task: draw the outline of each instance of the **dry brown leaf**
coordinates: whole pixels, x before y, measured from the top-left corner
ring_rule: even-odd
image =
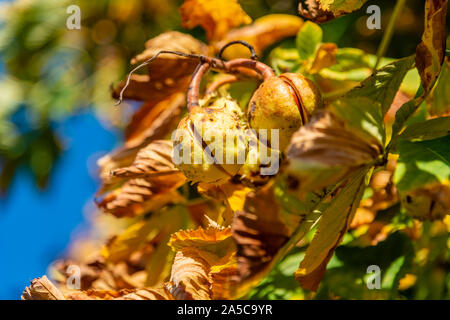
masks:
[[[416,66],[419,72],[425,92],[429,92],[439,76],[445,53],[446,41],[446,19],[448,0],[427,0],[425,4],[425,25],[424,32],[422,36],[422,40],[417,47],[416,52]]]
[[[182,19],[182,24],[184,28],[188,28],[190,29],[200,25],[205,30],[209,40],[215,40],[222,39],[229,30],[242,24],[248,24],[252,22],[252,20],[242,9],[237,0],[217,0],[213,1],[207,0],[185,0],[183,5],[180,7],[180,11]]]
[[[110,174],[112,170],[131,165],[135,158],[139,150],[143,148],[153,141],[158,139],[162,139],[169,134],[176,128],[186,102],[184,94],[176,94],[159,103],[155,108],[162,110],[159,115],[150,121],[145,121],[141,124],[142,130],[136,130],[135,134],[126,142],[124,146],[99,159],[97,163],[100,168],[100,176],[102,180],[106,185],[102,189],[107,189],[110,185],[123,179],[121,178],[116,178]]]
[[[139,150],[135,159],[131,166],[116,169],[111,172],[112,175],[116,177],[131,178],[146,178],[170,175],[177,175],[176,180],[183,180],[183,175],[177,167],[173,164],[172,158],[173,142],[169,140],[155,140],[145,147]]]
[[[186,182],[184,179],[179,181],[169,189],[165,188],[161,190],[160,186],[153,181],[137,178],[126,182],[119,188],[106,196],[102,201],[98,202],[98,206],[105,211],[114,215],[117,217],[133,217],[145,213],[157,210],[168,204],[172,204],[182,202],[183,198],[175,189]]]
[[[148,66],[148,74],[136,74],[131,77],[130,83],[124,93],[124,98],[156,103],[167,98],[171,95],[178,92],[185,92],[189,82],[190,76],[198,64],[198,60],[169,54],[162,54]],[[132,59],[132,63],[140,63],[152,57],[160,50],[173,50],[185,53],[203,54],[207,54],[208,48],[205,44],[189,35],[173,31],[168,31],[146,42],[146,50]],[[114,98],[118,98],[120,92],[127,81],[123,81],[113,89],[112,93]]]
[[[67,295],[67,298],[71,300],[175,300],[166,289],[162,288],[140,288],[138,289],[127,289],[118,291],[110,290],[98,290],[76,291],[71,293]]]
[[[237,268],[235,256],[236,247],[231,236],[231,228],[218,229],[210,227],[206,229],[200,228],[194,230],[180,231],[172,235],[169,244],[177,253],[172,270],[171,281],[166,284],[166,288],[178,299],[228,299],[233,296],[230,291],[232,278],[237,275]]]
[[[211,299],[209,272],[210,264],[201,257],[197,248],[191,248],[187,247],[180,250],[176,254],[172,267],[170,283],[165,286],[171,294],[178,300],[207,300]]]
[[[176,126],[185,110],[186,100],[186,94],[177,92],[166,99],[157,103],[147,102],[142,105],[134,114],[129,124],[125,130],[126,145],[131,146],[141,143],[145,138],[152,137],[152,139],[162,138],[173,130]]]
[[[292,138],[291,143],[287,151],[289,162],[288,171],[300,180],[300,188],[304,191],[310,191],[319,189],[334,184],[362,165],[375,159],[380,154],[380,148],[378,145],[369,143],[346,129],[345,124],[330,112],[322,111],[317,113],[313,119],[307,125],[302,127],[296,132]]]
[[[148,289],[142,288],[144,289],[137,289],[127,293],[120,297],[116,298],[116,300],[175,300],[173,296],[164,288]]]
[[[31,282],[30,286],[26,287],[22,294],[21,299],[24,300],[65,300],[64,296],[58,288],[45,276],[34,279]]]
[[[285,244],[289,237],[289,230],[282,221],[279,208],[275,196],[271,187],[266,187],[258,191],[249,193],[246,199],[243,211],[237,211],[232,224],[233,237],[237,245],[237,258],[239,275],[235,278],[239,284],[244,281],[251,287],[252,283],[261,280],[261,276],[264,272],[280,248]]]
[[[226,43],[237,40],[243,40],[248,42],[254,47],[257,54],[260,55],[265,48],[285,38],[295,36],[298,32],[303,23],[302,19],[293,15],[281,14],[272,14],[256,19],[251,25],[231,30],[219,41],[212,44],[213,48],[217,53]],[[236,45],[225,49],[223,56],[228,59],[251,57],[247,48]]]

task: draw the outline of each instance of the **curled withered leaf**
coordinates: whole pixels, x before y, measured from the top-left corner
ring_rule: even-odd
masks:
[[[198,247],[196,248],[207,247],[217,243],[223,241],[231,239],[232,232],[230,228],[221,229],[211,228],[204,229],[200,227],[194,230],[181,230],[173,234],[170,239],[169,244],[174,250],[178,250],[185,247]]]
[[[158,58],[151,63],[148,68],[148,74],[136,74],[131,76],[129,85],[124,93],[124,98],[143,101],[156,102],[160,101],[177,92],[184,92],[187,88],[190,76],[198,63],[198,60],[169,54],[161,54]],[[146,50],[132,59],[132,63],[140,63],[152,57],[160,50],[172,50],[186,53],[201,54],[205,54],[209,51],[205,44],[189,35],[173,31],[168,31],[146,42]],[[125,87],[126,80],[113,88],[112,94],[114,98],[119,98],[120,91]]]
[[[140,288],[136,289],[126,289],[118,291],[110,290],[97,290],[75,291],[67,295],[67,299],[74,300],[174,300],[170,293],[164,288]]]
[[[256,19],[251,25],[231,30],[219,41],[212,44],[215,51],[219,51],[224,45],[232,41],[239,40],[243,40],[251,44],[254,48],[257,54],[260,55],[265,48],[287,37],[295,36],[298,32],[303,23],[302,19],[293,15],[281,14],[272,14]],[[242,46],[231,46],[224,50],[223,56],[228,59],[250,57],[248,49]]]
[[[175,129],[181,116],[185,103],[185,94],[174,94],[165,100],[160,102],[153,107],[152,111],[156,110],[158,115],[144,116],[140,119],[133,122],[133,134],[129,138],[125,145],[98,160],[98,165],[100,168],[100,177],[105,184],[111,184],[124,179],[113,176],[109,173],[114,169],[131,165],[139,151],[150,143],[155,140],[162,139],[169,134]]]
[[[321,111],[316,114],[312,121],[295,133],[288,148],[287,153],[289,161],[288,169],[289,173],[298,178],[300,182],[300,189],[307,191],[316,190],[333,184],[342,179],[357,168],[377,158],[380,153],[380,146],[374,143],[370,143],[366,140],[358,136],[353,132],[348,131],[344,122],[328,111]]]
[[[182,93],[176,93],[164,100],[157,103],[146,102],[135,112],[130,122],[125,131],[126,145],[130,146],[141,143],[145,139],[150,137],[153,139],[162,138],[173,130],[178,123],[184,110],[186,103],[186,96],[184,92]]]
[[[252,22],[252,20],[240,6],[237,0],[218,0],[214,1],[204,0],[185,0],[183,5],[180,7],[180,11],[182,19],[182,25],[186,28],[193,28],[200,25],[206,32],[207,36],[210,41],[213,40],[221,39],[229,30],[242,24],[248,24]]]
[[[425,4],[425,25],[424,32],[422,36],[422,40],[417,47],[415,62],[420,75],[425,92],[431,90],[439,75],[444,57],[446,43],[446,19],[448,0],[427,0]]]
[[[119,188],[106,196],[103,200],[98,203],[98,206],[104,210],[118,217],[131,217],[157,210],[168,204],[178,203],[183,201],[183,197],[175,190],[178,186],[184,184],[184,180],[179,181],[172,185],[170,189],[163,188],[153,181],[140,178],[136,178],[126,182]]]
[[[207,300],[211,299],[210,280],[208,275],[210,266],[208,262],[201,257],[197,248],[184,248],[177,252],[172,266],[171,277],[171,282],[165,285],[166,287],[173,296],[180,300]]]
[[[166,288],[178,299],[227,299],[233,296],[230,291],[232,278],[237,275],[237,267],[235,257],[235,252],[236,248],[233,240],[231,236],[231,228],[218,229],[213,227],[205,229],[199,228],[195,230],[180,231],[172,235],[169,244],[177,253],[172,269],[170,282],[166,284]]]
[[[116,169],[111,172],[112,175],[117,177],[132,178],[137,178],[154,177],[163,175],[176,174],[180,174],[179,180],[183,180],[183,175],[173,163],[172,158],[173,142],[169,140],[156,140],[140,150],[131,166],[122,168]]]
[[[24,300],[65,300],[64,296],[56,286],[45,276],[34,279],[31,282],[30,286],[26,287],[22,294],[21,299]]]
[[[298,10],[300,15],[313,21],[319,23],[327,22],[345,14],[350,13],[359,9],[367,0],[335,1],[337,0],[304,0],[299,3]]]
[[[235,278],[238,283],[245,281],[251,288],[251,283],[259,281],[261,277],[280,248],[285,244],[289,237],[289,230],[283,222],[280,216],[280,212],[272,187],[266,187],[257,191],[248,194],[245,201],[244,210],[236,212],[232,225],[233,237],[237,245],[237,258],[239,275]]]

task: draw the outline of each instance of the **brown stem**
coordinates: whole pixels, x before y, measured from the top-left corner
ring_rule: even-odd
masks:
[[[265,64],[255,60],[239,58],[240,59],[229,60],[231,61],[224,62],[224,67],[225,71],[236,69],[240,67],[242,67],[254,70],[261,74],[264,80],[275,76],[275,74],[272,68]]]
[[[208,71],[210,67],[210,63],[205,62],[201,62],[197,67],[193,73],[192,76],[188,89],[187,98],[187,106],[189,113],[194,107],[199,106],[199,93],[200,85],[203,75]]]
[[[258,73],[253,70],[240,67],[231,71],[236,71],[236,72],[225,74],[214,81],[208,86],[205,92],[205,96],[206,95],[210,94],[216,91],[222,86],[227,84],[246,80],[251,79],[256,79],[260,81],[263,80],[262,76]]]

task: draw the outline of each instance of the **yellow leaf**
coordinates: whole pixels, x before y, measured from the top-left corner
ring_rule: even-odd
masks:
[[[135,251],[139,250],[146,242],[148,240],[155,236],[158,231],[158,225],[161,221],[160,215],[156,215],[147,220],[141,220],[131,225],[119,235],[113,237],[102,249],[102,255],[108,262],[116,263],[126,259]]]
[[[238,0],[217,0],[213,1],[207,0],[185,0],[183,5],[180,7],[180,11],[182,19],[182,25],[186,28],[193,28],[199,25],[205,30],[209,40],[217,40],[222,38],[229,30],[242,24],[248,24],[252,22],[252,20],[243,10],[237,1]]]
[[[309,74],[314,74],[318,73],[322,69],[330,67],[336,63],[337,46],[333,43],[322,43],[317,50],[316,55],[309,70]]]
[[[232,235],[231,228],[219,229],[211,228],[204,229],[200,227],[195,230],[181,230],[173,234],[172,235],[169,241],[169,246],[171,246],[173,250],[179,250],[185,247],[194,247],[198,248],[211,246],[223,241],[230,239]]]

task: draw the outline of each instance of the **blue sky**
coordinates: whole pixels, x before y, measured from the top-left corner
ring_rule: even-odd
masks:
[[[48,266],[53,260],[63,254],[74,232],[85,226],[83,214],[83,209],[93,205],[93,197],[99,184],[92,173],[95,162],[100,156],[116,146],[118,139],[118,135],[103,128],[92,112],[87,111],[66,119],[63,123],[58,125],[57,132],[62,136],[66,147],[53,172],[48,189],[43,192],[39,191],[33,183],[31,175],[24,170],[20,171],[14,181],[6,199],[0,199],[0,255],[1,259],[0,268],[0,299],[20,299],[20,295],[25,286],[34,278],[45,274]]]

